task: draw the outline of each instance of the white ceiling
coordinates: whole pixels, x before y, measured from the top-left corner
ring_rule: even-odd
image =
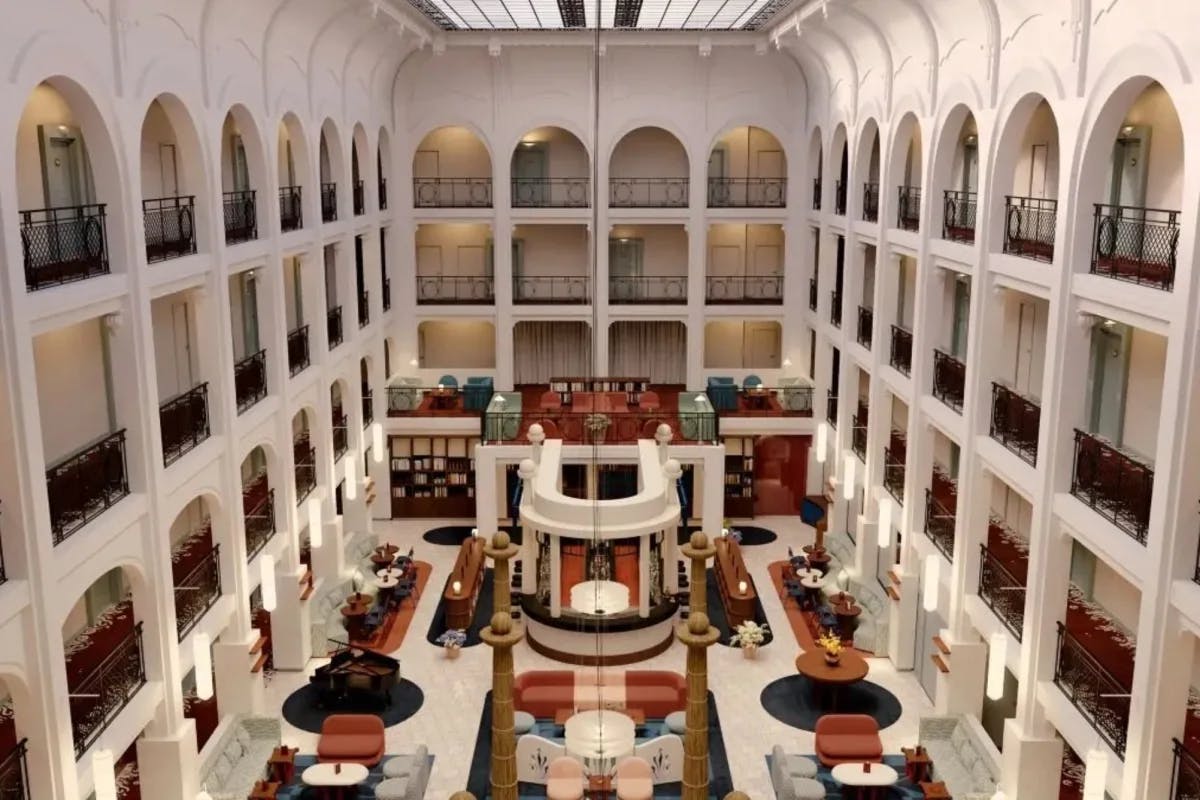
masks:
[[[719,31],[724,30],[757,30],[792,0],[407,0],[439,27],[446,30],[546,30],[596,28],[598,12],[602,29]]]

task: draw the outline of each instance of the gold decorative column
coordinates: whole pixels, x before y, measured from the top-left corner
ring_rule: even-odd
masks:
[[[691,564],[689,580],[689,614],[706,613],[707,608],[706,599],[706,561],[714,556],[716,551],[704,533],[698,531],[693,533],[688,544],[684,545],[680,550],[683,555],[691,560]]]
[[[493,649],[492,714],[490,779],[492,800],[518,800],[516,767],[513,696],[513,646],[523,638],[522,628],[513,622],[510,610],[498,610],[492,616],[490,625],[481,631],[481,639]],[[507,534],[499,533],[495,538],[507,538]],[[509,592],[505,589],[506,599]]]
[[[519,554],[521,548],[511,543],[508,533],[504,531],[499,531],[493,535],[490,544],[485,544],[484,549],[485,555],[493,559],[494,565],[494,612],[501,612],[511,615],[511,582],[509,560]]]
[[[476,800],[473,794],[467,791],[459,791],[450,795],[449,800]],[[730,797],[731,795],[726,798]]]
[[[707,648],[715,644],[720,636],[719,630],[710,625],[706,612],[692,609],[686,622],[677,625],[676,636],[687,648],[686,678],[687,694],[682,800],[707,800],[709,783],[708,767],[709,741],[707,666]]]

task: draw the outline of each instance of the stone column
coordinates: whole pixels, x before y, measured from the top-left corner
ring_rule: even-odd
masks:
[[[516,741],[514,730],[513,685],[513,648],[523,637],[522,627],[514,623],[509,612],[498,610],[492,617],[490,625],[481,631],[481,639],[493,649],[492,716],[490,777],[492,800],[517,800]]]
[[[690,578],[689,614],[706,613],[706,561],[715,555],[715,547],[711,545],[706,535],[702,532],[694,532],[689,542],[680,549],[683,555],[691,560]]]
[[[520,551],[519,547],[511,543],[509,535],[503,531],[498,531],[492,538],[490,543],[484,546],[484,554],[494,560],[494,612],[511,615],[511,582],[509,563]]]
[[[707,800],[709,795],[708,756],[709,723],[708,719],[707,648],[715,644],[720,636],[719,630],[710,625],[707,613],[693,608],[686,623],[679,623],[676,632],[677,637],[687,648],[686,677],[687,690],[686,729],[684,739],[683,800]],[[703,577],[698,584],[692,584],[703,586]]]

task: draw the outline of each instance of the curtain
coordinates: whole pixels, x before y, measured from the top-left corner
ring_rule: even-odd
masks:
[[[522,321],[514,327],[513,345],[514,351],[514,384],[527,384],[548,383],[552,377],[592,377],[592,354],[590,326],[583,322],[555,321]]]
[[[687,328],[681,321],[617,321],[609,327],[609,375],[616,377],[646,377],[656,383],[685,384],[687,376]]]

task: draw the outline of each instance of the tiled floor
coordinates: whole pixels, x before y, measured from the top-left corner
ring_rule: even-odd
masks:
[[[415,547],[418,558],[432,563],[434,571],[403,645],[396,653],[404,676],[416,682],[425,692],[425,705],[412,719],[387,730],[387,752],[403,753],[424,742],[436,759],[426,797],[439,800],[465,787],[485,690],[490,686],[490,650],[485,644],[465,649],[457,661],[446,661],[439,650],[424,639],[455,554],[454,548],[428,545],[420,538],[425,530],[447,523],[437,520],[375,521],[376,533],[403,548]],[[794,671],[793,661],[798,652],[778,596],[772,590],[766,566],[792,548],[811,542],[812,530],[794,518],[764,517],[755,523],[778,532],[780,539],[771,545],[744,548],[743,552],[772,628],[779,631],[775,641],[760,651],[757,661],[744,660],[739,650],[718,645],[709,650],[710,686],[716,697],[735,787],[755,798],[773,798],[764,757],[774,743],[781,743],[791,753],[813,753],[813,734],[787,727],[764,712],[758,697],[765,684]],[[905,709],[900,721],[883,731],[884,751],[898,754],[900,746],[915,742],[919,715],[932,713],[931,705],[911,672],[898,673],[886,659],[871,659],[870,679],[895,693]],[[279,672],[267,688],[268,709],[278,709],[286,695],[307,681],[307,675]],[[684,671],[685,649],[678,642],[666,652],[638,666]],[[516,670],[562,667],[521,644],[515,652]],[[285,725],[284,741],[307,752],[315,752],[316,736]],[[324,662],[312,661],[310,671]]]

